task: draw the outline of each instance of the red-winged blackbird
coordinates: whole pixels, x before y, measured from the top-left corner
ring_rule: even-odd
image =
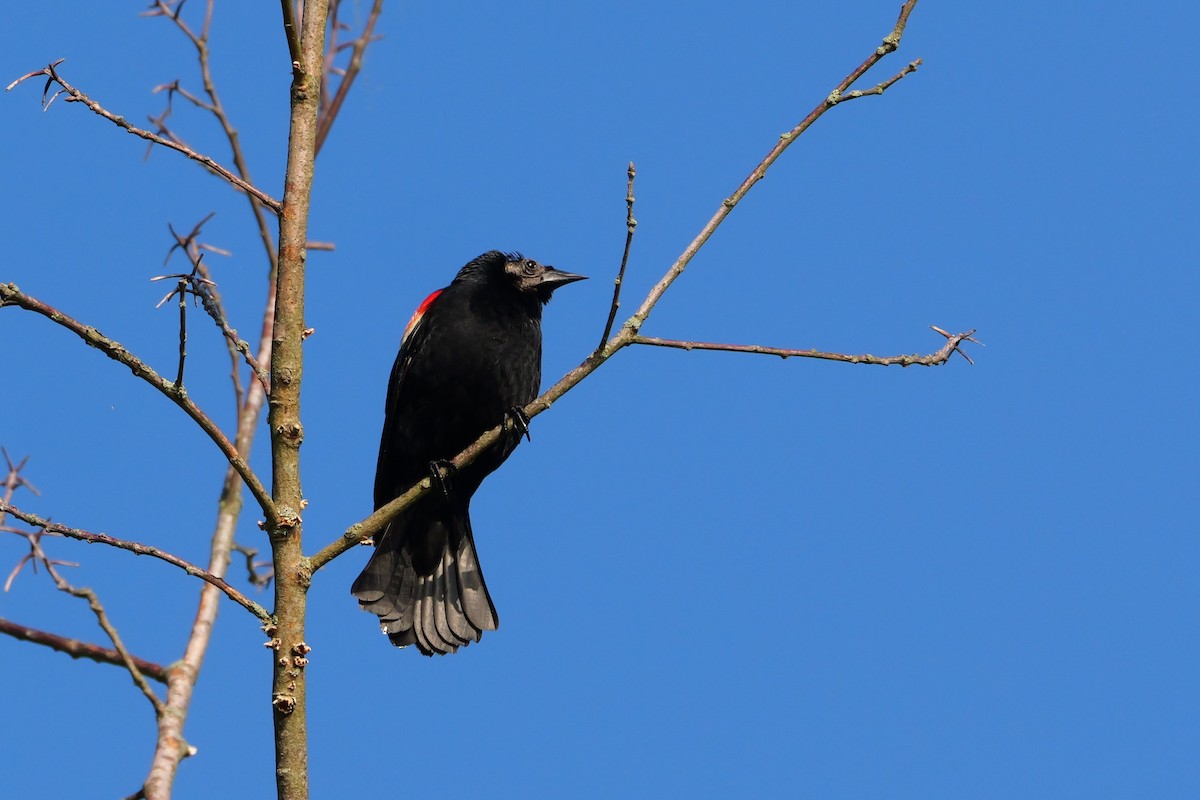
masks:
[[[376,551],[351,588],[362,608],[379,616],[382,628],[393,644],[402,647],[414,643],[424,655],[451,653],[498,627],[498,619],[478,564],[468,511],[470,499],[485,477],[501,465],[527,430],[522,408],[537,396],[541,380],[541,311],[556,288],[584,278],[516,255],[490,250],[464,266],[449,286],[428,296],[408,322],[390,378],[374,491],[375,508],[380,508],[432,472],[437,478],[439,463],[454,457],[487,430],[505,422],[505,436],[474,462],[454,472],[396,519],[376,539]]]

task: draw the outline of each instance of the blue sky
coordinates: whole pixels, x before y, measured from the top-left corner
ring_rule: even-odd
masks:
[[[503,626],[448,659],[392,650],[347,592],[367,553],[354,550],[317,575],[311,595],[310,762],[314,797],[475,792],[483,796],[793,796],[831,798],[1185,797],[1200,794],[1197,669],[1196,380],[1188,364],[1197,302],[1195,104],[1187,92],[1199,14],[1191,3],[920,4],[902,43],[867,85],[921,56],[925,66],[884,94],[835,108],[799,141],[741,204],[649,319],[646,335],[880,354],[933,351],[942,340],[926,326],[978,330],[987,347],[935,370],[867,367],[716,353],[628,349],[534,422],[533,439],[487,482],[472,507],[480,554]],[[367,514],[386,380],[402,328],[418,302],[484,249],[513,249],[594,279],[560,292],[546,312],[546,384],[580,361],[599,339],[624,238],[625,164],[637,162],[637,231],[622,310],[630,312],[753,164],[891,30],[900,3],[390,3],[363,73],[319,161],[310,234],[338,249],[310,255],[303,454],[308,552]],[[176,154],[155,152],[75,105],[38,110],[38,86],[24,85],[0,101],[5,261],[0,277],[102,329],[166,373],[175,368],[176,312],[155,307],[169,234],[216,210],[206,238],[234,255],[210,259],[237,329],[252,334],[266,279],[243,200]],[[18,309],[0,311],[4,364],[0,440],[43,493],[18,504],[67,524],[141,540],[203,562],[222,474],[220,455],[170,403],[62,330]],[[12,796],[126,796],[143,781],[155,730],[147,705],[123,673],[3,638],[0,653],[5,699],[0,785]],[[143,5],[60,1],[9,8],[0,64],[3,83],[62,56],[64,77],[136,123],[162,109],[151,87],[178,78],[198,88],[191,51],[164,21],[138,18]],[[268,662],[255,621],[226,603],[186,729],[199,754],[181,765],[176,797],[265,796],[273,789]],[[280,195],[288,74],[275,4],[221,4],[213,28],[215,76],[260,186]],[[179,657],[198,587],[169,566],[57,540],[54,555],[83,563],[68,576],[97,590],[133,652],[164,663]],[[100,641],[87,608],[27,571],[0,600],[0,617]],[[215,332],[198,323],[188,352],[190,393],[225,425],[232,419],[225,352]],[[181,108],[174,126],[191,145],[227,161],[218,129]],[[23,551],[11,536],[0,540],[4,573]],[[248,511],[238,539],[265,546]],[[261,438],[253,462],[269,474]]]

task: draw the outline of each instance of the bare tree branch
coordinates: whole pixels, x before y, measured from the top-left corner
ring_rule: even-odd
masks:
[[[230,327],[226,320],[214,285],[197,292],[206,311],[225,337],[233,353],[240,353],[243,361],[247,364],[264,391],[269,392],[269,374],[258,359],[251,353],[249,343],[239,337],[236,330]],[[236,364],[233,372],[235,379],[235,393],[240,395],[240,383],[237,379]]]
[[[867,90],[855,90],[843,93],[837,90],[830,95],[828,102],[833,105],[871,95],[882,95],[887,89],[907,75],[915,71],[924,62],[918,58],[909,64],[902,70],[885,81]]]
[[[92,643],[69,638],[16,623],[0,617],[0,632],[16,639],[41,645],[66,654],[75,659],[84,658],[97,662],[124,667],[125,663],[118,651]],[[135,656],[129,657],[144,677],[166,684],[168,677],[168,667],[139,658]]]
[[[179,356],[177,374],[174,384],[177,390],[181,390],[185,387],[183,382],[186,357],[186,312],[187,308],[186,299],[189,292],[196,293],[190,287],[190,282],[195,276],[195,269],[192,275],[184,274],[157,276],[150,279],[152,281],[171,279],[177,280],[177,286],[170,292],[157,304],[156,308],[160,307],[174,296],[178,295],[179,319]]]
[[[284,33],[292,63],[293,70],[298,70],[300,66],[300,41],[293,0],[281,0]]]
[[[897,365],[904,367],[915,365],[934,366],[943,364],[957,351],[970,361],[969,357],[958,348],[962,341],[980,343],[972,337],[975,331],[953,335],[945,334],[949,340],[944,347],[933,353],[925,355],[902,355],[883,357],[868,354],[854,355],[808,350],[788,349],[755,345],[724,344],[666,339],[636,335],[630,343],[688,350],[708,350],[743,353],[754,353],[777,356],[785,359],[792,357],[838,361],[848,363],[886,366]]]
[[[47,109],[59,93],[66,92],[69,101],[81,103],[95,113],[134,135],[178,152],[199,163],[240,190],[256,198],[275,212],[279,214],[281,203],[207,156],[196,152],[174,140],[166,138],[132,125],[124,118],[110,112],[83,92],[68,83],[57,74],[56,67],[64,61],[61,59],[40,70],[28,73],[15,80],[6,87],[7,92],[25,80],[40,76],[47,76],[47,82],[43,94],[43,108]],[[45,99],[50,87],[55,84],[61,86],[63,91]]]
[[[7,502],[0,501],[0,514],[10,514],[26,523],[50,533],[93,544],[103,544],[140,555],[147,555],[177,567],[188,574],[201,579],[214,586],[236,603],[240,605],[262,621],[269,621],[272,617],[262,606],[252,601],[224,580],[185,560],[163,550],[136,542],[119,539],[103,534],[93,533],[59,524],[31,513],[25,512]]]

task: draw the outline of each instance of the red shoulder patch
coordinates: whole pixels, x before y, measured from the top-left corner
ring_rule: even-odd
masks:
[[[428,296],[419,306],[412,316],[407,324],[402,338],[402,342],[407,340],[428,309],[445,289],[439,289]]]

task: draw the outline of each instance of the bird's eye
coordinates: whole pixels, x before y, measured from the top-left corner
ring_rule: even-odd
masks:
[[[532,260],[526,260],[522,266],[522,270],[525,275],[531,276],[536,274],[538,269],[538,264]]]

